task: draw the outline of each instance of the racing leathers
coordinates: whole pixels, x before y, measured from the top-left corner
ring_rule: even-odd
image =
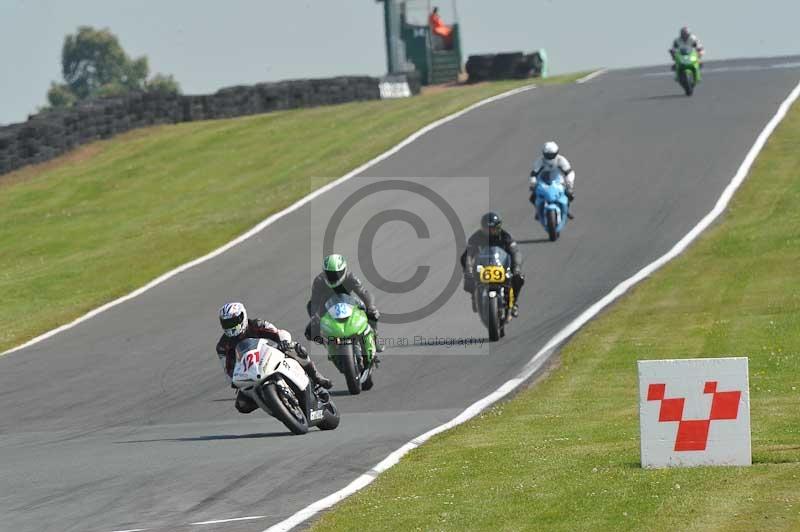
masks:
[[[511,256],[513,275],[510,282],[515,294],[515,307],[520,299],[521,291],[525,281],[525,277],[521,270],[522,262],[521,254],[517,243],[508,231],[501,229],[496,235],[490,235],[479,229],[469,237],[466,248],[460,259],[464,276],[464,290],[473,295],[473,310],[477,310],[474,299],[475,283],[475,259],[480,247],[495,246],[502,248]]]
[[[298,362],[305,371],[312,382],[326,388],[330,388],[330,381],[320,374],[304,347],[300,344],[293,344],[291,335],[288,331],[279,329],[271,323],[261,319],[249,319],[246,331],[238,337],[230,337],[223,334],[216,346],[216,352],[223,366],[227,379],[231,380],[236,362],[236,345],[245,338],[264,338],[274,341],[284,354]],[[249,413],[259,407],[248,397],[239,391],[236,397],[235,407],[242,413]]]
[[[323,342],[320,333],[320,317],[325,313],[325,304],[329,298],[336,294],[342,294],[351,295],[359,299],[363,304],[370,326],[377,332],[377,322],[380,316],[372,295],[357,276],[348,270],[346,275],[340,284],[334,287],[328,285],[324,272],[319,274],[313,281],[310,299],[307,304],[307,313],[311,319],[305,330],[305,335],[308,340],[312,340],[318,343]]]
[[[530,175],[530,187],[532,194],[530,198],[531,203],[535,204],[535,190],[537,182],[543,172],[552,172],[556,170],[560,171],[564,179],[567,197],[572,201],[574,198],[574,193],[575,173],[569,161],[564,156],[559,154],[554,159],[550,160],[541,157],[535,160]]]
[[[703,46],[695,35],[690,33],[686,38],[680,36],[673,41],[672,47],[669,51],[670,57],[675,61],[675,54],[680,50],[684,48],[694,48],[698,53],[699,58],[702,60],[704,53],[704,48]],[[675,70],[675,65],[673,64],[671,69]],[[702,63],[700,63],[700,67],[702,68]]]

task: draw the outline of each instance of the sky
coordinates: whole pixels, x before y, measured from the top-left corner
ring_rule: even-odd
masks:
[[[60,79],[60,53],[64,36],[83,24],[112,29],[130,56],[148,55],[151,72],[173,73],[186,94],[209,93],[226,86],[292,78],[353,74],[380,75],[386,72],[382,5],[368,0],[113,0],[0,0],[0,123],[20,122],[44,103],[49,82]],[[666,63],[666,51],[681,25],[686,24],[702,39],[709,59],[800,54],[800,0],[704,0],[676,2],[641,0],[459,0],[457,8],[465,54],[547,50],[552,74],[606,67],[625,67]],[[439,0],[440,11],[447,22],[454,16],[452,0]],[[428,1],[414,0],[423,18]]]

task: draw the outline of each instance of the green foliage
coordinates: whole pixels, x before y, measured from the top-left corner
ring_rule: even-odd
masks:
[[[54,108],[71,106],[78,101],[98,96],[119,95],[132,91],[179,92],[179,86],[172,76],[157,74],[148,82],[149,67],[147,57],[131,58],[126,54],[117,37],[107,29],[97,29],[87,26],[81,26],[76,33],[66,36],[62,50],[62,73],[65,83],[59,84],[53,83],[47,95],[49,104]]]
[[[151,92],[165,94],[178,94],[181,92],[179,83],[174,78],[172,75],[156,74],[146,83],[146,91]]]
[[[75,95],[66,84],[52,82],[47,94],[48,101],[52,107],[68,107],[74,104],[77,99]]]
[[[103,86],[114,83],[130,88],[141,88],[147,76],[147,58],[143,57],[133,60],[127,56],[116,37],[107,29],[99,30],[86,26],[81,26],[76,34],[66,36],[62,51],[62,73],[65,81],[77,98],[83,99],[96,94]]]

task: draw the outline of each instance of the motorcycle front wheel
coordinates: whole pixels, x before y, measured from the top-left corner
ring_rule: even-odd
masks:
[[[309,428],[308,421],[296,397],[292,398],[285,396],[288,392],[281,390],[275,382],[268,382],[261,388],[262,396],[264,402],[274,416],[280,421],[293,433],[297,435],[307,434]]]
[[[555,210],[548,210],[546,214],[546,221],[548,236],[550,241],[554,241],[558,239],[558,224],[557,215]]]
[[[500,337],[501,329],[498,298],[497,297],[489,298],[487,322],[490,341],[498,341]]]
[[[354,344],[343,344],[337,346],[335,355],[338,359],[338,366],[345,377],[349,393],[353,395],[357,395],[361,393],[361,387],[359,365],[356,361],[356,357],[361,355],[354,348]],[[354,342],[359,340],[354,339]]]
[[[692,96],[694,88],[695,83],[695,79],[693,73],[685,69],[681,71],[679,76],[681,85],[685,92],[686,96]]]

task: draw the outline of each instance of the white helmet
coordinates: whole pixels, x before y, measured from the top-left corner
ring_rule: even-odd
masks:
[[[544,143],[542,150],[542,154],[545,160],[554,160],[558,156],[559,152],[559,147],[556,142],[552,141]]]
[[[246,332],[248,325],[247,311],[242,303],[236,302],[228,303],[222,306],[219,311],[219,318],[221,326],[226,336],[234,338],[239,336]]]

